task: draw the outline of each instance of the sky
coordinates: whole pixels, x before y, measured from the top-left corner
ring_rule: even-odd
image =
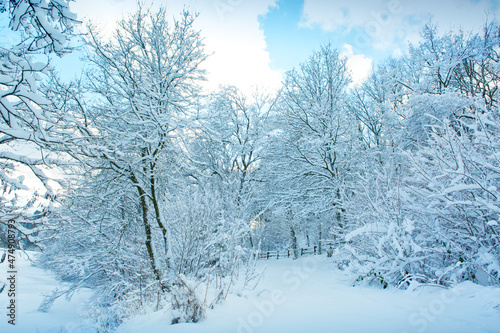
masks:
[[[500,0],[287,0],[188,0],[184,1],[142,0],[154,7],[165,5],[173,18],[185,8],[200,13],[196,24],[205,40],[207,53],[211,54],[204,66],[208,73],[207,88],[212,90],[221,85],[235,85],[243,91],[249,93],[255,90],[271,90],[279,87],[284,73],[299,65],[324,44],[330,43],[343,57],[347,57],[353,80],[357,84],[362,83],[377,63],[390,56],[398,57],[406,53],[409,43],[418,43],[423,25],[430,22],[437,24],[441,32],[460,29],[467,31],[479,31],[485,21],[495,19],[500,13]],[[137,9],[137,0],[77,0],[71,3],[72,10],[85,22],[89,20],[97,24],[110,35],[115,21]],[[78,60],[79,55],[74,53],[61,61],[62,75],[71,76],[82,64]]]

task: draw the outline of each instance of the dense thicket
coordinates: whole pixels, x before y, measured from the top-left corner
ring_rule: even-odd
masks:
[[[270,213],[271,222],[283,229],[283,222],[291,229],[291,237],[282,238],[281,247],[308,246],[312,235],[315,243],[333,243],[335,260],[341,269],[350,269],[360,281],[403,287],[414,281],[444,285],[464,280],[499,285],[498,186],[498,61],[499,29],[496,24],[485,25],[482,35],[467,35],[461,32],[438,36],[435,27],[428,26],[423,30],[421,43],[411,46],[409,55],[398,59],[390,59],[379,65],[362,86],[347,91],[346,68],[333,49],[325,47],[297,69],[287,73],[276,109],[276,128],[271,140],[269,158],[263,164],[276,185],[270,193],[278,204]]]

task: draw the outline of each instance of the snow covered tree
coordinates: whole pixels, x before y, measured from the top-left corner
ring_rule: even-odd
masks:
[[[199,32],[193,28],[194,16],[184,11],[177,20],[169,21],[164,7],[154,12],[140,8],[137,12],[120,21],[112,38],[108,41],[101,39],[94,28],[90,28],[87,39],[89,51],[88,58],[90,69],[80,86],[73,84],[56,86],[52,91],[61,105],[71,116],[70,122],[76,133],[74,140],[65,144],[66,151],[78,162],[74,168],[74,186],[64,197],[61,218],[63,223],[80,225],[77,229],[88,233],[87,238],[96,240],[95,246],[81,247],[75,244],[67,247],[82,251],[90,251],[89,258],[95,257],[87,275],[100,276],[101,281],[113,292],[101,293],[101,305],[114,304],[126,307],[127,311],[110,311],[109,325],[115,325],[129,312],[155,302],[158,307],[163,306],[165,293],[175,289],[178,281],[173,268],[177,266],[172,255],[171,222],[165,218],[165,201],[185,184],[185,178],[189,173],[183,136],[188,136],[189,111],[196,100],[199,90],[197,82],[203,79],[204,72],[199,67],[206,57]],[[63,268],[65,263],[72,260],[72,254],[55,259],[54,254],[73,237],[55,245],[49,256]],[[79,267],[76,263],[70,270],[87,270],[86,266]],[[127,301],[135,298],[128,309]],[[134,260],[141,264],[133,267]],[[106,266],[111,261],[117,265]],[[74,283],[82,282],[78,277]]]
[[[145,307],[162,306],[158,297],[158,285],[150,264],[147,249],[144,245],[145,234],[143,226],[140,222],[140,209],[134,189],[123,185],[112,169],[92,170],[91,168],[85,169],[80,166],[73,171],[78,174],[83,173],[79,178],[68,181],[66,191],[60,201],[62,206],[50,215],[51,223],[57,225],[58,231],[55,238],[47,244],[39,260],[40,265],[56,274],[59,280],[70,287],[58,288],[48,295],[40,307],[40,311],[47,311],[57,297],[71,297],[79,288],[89,288],[94,294],[88,306],[87,315],[94,320],[97,330],[113,330],[128,316],[141,314]]]
[[[38,216],[44,215],[55,195],[46,172],[46,167],[61,162],[56,158],[52,158],[49,154],[54,147],[61,144],[68,133],[59,129],[56,125],[60,119],[59,111],[51,109],[49,100],[39,88],[41,82],[48,74],[50,56],[54,54],[60,56],[71,51],[69,41],[73,34],[73,27],[77,24],[76,17],[69,9],[68,0],[47,0],[43,1],[21,0],[1,0],[0,5],[0,12],[8,13],[10,19],[9,28],[14,32],[8,36],[19,41],[10,48],[0,47],[0,111],[1,115],[0,126],[0,215],[0,229],[10,219],[15,219],[18,231],[35,243],[38,232],[46,228],[42,220],[32,217],[37,206],[41,212]],[[39,183],[43,193],[33,193],[32,183]],[[29,180],[30,186],[23,180]]]
[[[489,158],[494,155],[497,123],[497,64],[498,27],[494,24],[485,25],[483,35],[466,35],[462,32],[437,36],[435,27],[427,26],[422,33],[423,40],[419,45],[411,46],[410,55],[397,62],[403,68],[386,81],[396,83],[377,90],[393,89],[399,93],[387,95],[385,112],[389,111],[396,116],[396,122],[367,117],[380,100],[365,86],[354,107],[358,109],[357,117],[370,132],[371,137],[378,138],[378,130],[396,123],[389,135],[391,143],[387,148],[376,144],[376,149],[366,150],[365,160],[368,164],[362,167],[346,209],[351,226],[345,237],[346,246],[339,255],[339,259],[351,258],[350,268],[358,271],[360,281],[376,281],[385,284],[403,285],[411,279],[429,283],[446,284],[468,279],[483,283],[498,283],[497,233],[494,216],[495,188],[494,162]],[[379,75],[380,69],[374,72]]]
[[[350,92],[347,107],[358,123],[358,134],[363,146],[367,149],[382,149],[395,146],[399,141],[399,136],[404,125],[402,121],[406,115],[399,113],[404,111],[401,107],[411,91],[403,82],[407,82],[412,72],[411,68],[407,64],[407,59],[394,59],[390,58],[378,65],[368,79],[359,87],[355,88]]]
[[[259,172],[263,153],[266,148],[268,132],[272,126],[269,115],[274,104],[272,99],[257,92],[252,96],[245,96],[234,87],[224,87],[212,95],[200,116],[199,121],[201,132],[191,145],[191,152],[194,161],[204,178],[201,182],[209,182],[220,187],[221,191],[235,193],[236,205],[234,215],[250,228],[250,223],[260,216],[267,205],[267,200],[262,197],[261,188],[263,175]],[[248,240],[251,246],[255,245],[250,234]]]
[[[275,190],[284,191],[277,194],[281,204],[289,206],[282,212],[300,223],[291,223],[292,234],[300,234],[298,228],[304,229],[304,233],[309,232],[317,234],[320,222],[324,222],[326,231],[335,230],[340,233],[343,228],[342,213],[343,188],[349,179],[353,164],[353,148],[356,144],[356,123],[346,107],[346,90],[350,81],[345,62],[330,45],[325,45],[296,69],[286,73],[277,108],[280,114],[267,157],[270,162],[268,167]],[[300,224],[307,221],[313,221],[311,226],[303,228]],[[323,215],[324,221],[319,221],[318,214]]]
[[[137,13],[122,21],[111,44],[101,41],[94,31],[90,31],[89,45],[93,52],[89,59],[95,67],[89,74],[90,91],[100,98],[92,111],[93,125],[99,133],[98,144],[94,154],[108,167],[115,171],[117,176],[123,179],[122,186],[132,186],[136,191],[136,196],[141,210],[142,222],[146,236],[145,243],[153,271],[158,281],[162,280],[160,269],[161,265],[155,255],[152,242],[153,228],[161,231],[163,241],[165,266],[168,267],[169,254],[168,229],[160,208],[162,197],[165,193],[160,188],[165,189],[167,178],[173,173],[168,169],[180,164],[175,160],[182,157],[182,148],[175,139],[181,135],[188,108],[197,93],[196,81],[203,78],[203,71],[198,67],[205,58],[202,41],[198,32],[191,28],[195,17],[184,11],[180,20],[171,25],[167,21],[165,8],[151,14],[140,8]]]
[[[483,34],[468,35],[461,31],[457,32],[451,32],[442,36],[438,36],[436,27],[427,25],[422,32],[423,41],[410,47],[410,55],[407,61],[408,66],[414,70],[413,75],[408,75],[401,83],[410,89],[407,103],[402,104],[400,113],[406,122],[404,140],[407,147],[426,142],[426,126],[438,124],[445,118],[454,118],[467,117],[468,111],[455,105],[453,94],[458,94],[456,98],[459,102],[462,95],[474,98],[478,97],[483,99],[488,109],[496,105],[498,98],[498,64],[499,56],[497,47],[500,42],[500,29],[496,24],[492,23],[484,26]]]

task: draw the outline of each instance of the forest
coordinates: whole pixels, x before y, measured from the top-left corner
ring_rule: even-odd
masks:
[[[464,281],[486,286],[500,286],[500,27],[495,20],[485,23],[480,34],[454,30],[442,35],[432,23],[422,29],[420,43],[409,46],[409,54],[379,62],[363,85],[353,85],[345,59],[332,44],[322,45],[296,68],[284,74],[280,91],[248,95],[229,85],[207,93],[201,87],[206,74],[201,65],[210,55],[205,52],[202,32],[192,27],[198,15],[185,11],[173,17],[163,8],[155,10],[143,7],[121,20],[111,38],[104,38],[95,26],[83,27],[65,0],[0,0],[0,11],[9,14],[9,29],[19,32],[18,41],[0,49],[0,247],[8,248],[8,228],[16,228],[16,248],[41,252],[37,265],[49,270],[70,287],[50,293],[39,308],[46,311],[56,299],[86,287],[92,291],[90,315],[103,331],[113,331],[126,319],[150,309],[172,308],[174,323],[199,322],[210,308],[224,301],[236,283],[252,286],[259,277],[254,268],[261,252],[278,251],[299,259],[303,247],[328,255],[329,264],[349,274],[353,284],[405,289],[414,282],[447,288]],[[83,39],[86,67],[77,80],[63,80],[49,59],[73,52],[71,41]],[[201,295],[193,286],[204,285]]]

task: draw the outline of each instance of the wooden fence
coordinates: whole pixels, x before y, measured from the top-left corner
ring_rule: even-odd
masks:
[[[319,245],[314,246],[305,248],[299,248],[295,251],[297,251],[297,256],[300,256],[312,254],[312,255],[321,254],[325,250],[327,251],[332,249],[335,246],[345,242],[321,241]],[[267,251],[262,251],[258,252],[258,259],[270,259],[274,258],[279,259],[294,257],[294,249],[287,249],[283,250]]]
[[[280,259],[289,258],[294,256],[294,250],[292,249],[286,249],[288,250],[284,250],[268,251],[258,252],[258,258],[261,259],[268,259],[273,258]],[[307,254],[316,254],[318,246],[313,246],[315,247],[303,248],[297,249],[297,254],[301,256]]]

